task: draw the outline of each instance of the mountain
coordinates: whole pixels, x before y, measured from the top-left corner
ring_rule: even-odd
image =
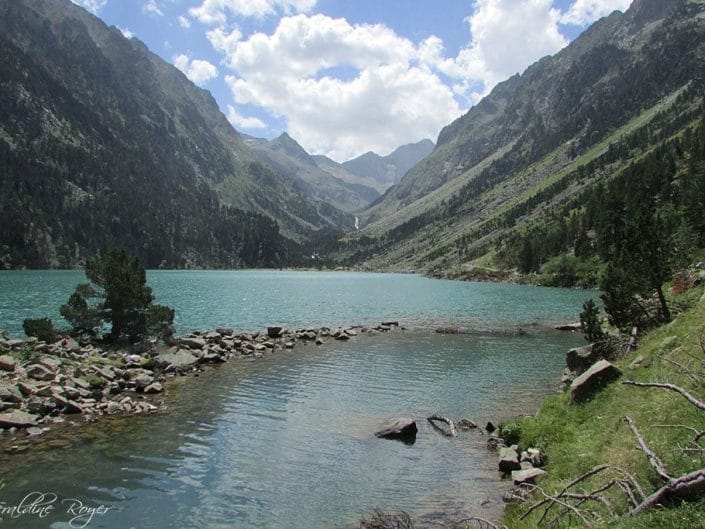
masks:
[[[284,132],[281,136],[270,141],[249,137],[244,138],[246,145],[252,149],[262,161],[278,173],[286,176],[302,188],[308,196],[349,213],[355,212],[364,208],[381,195],[377,190],[362,182],[363,180],[349,173],[339,164],[327,158],[310,156],[294,139]],[[346,227],[353,227],[352,223]]]
[[[497,85],[487,97],[440,132],[435,150],[406,174],[399,184],[361,215],[361,228],[355,240],[345,240],[339,247],[339,262],[376,268],[417,269],[444,271],[481,264],[497,265],[498,258],[516,252],[516,244],[538,245],[550,239],[548,225],[564,238],[554,250],[574,252],[569,237],[575,235],[573,224],[586,226],[584,200],[593,200],[600,189],[607,190],[636,167],[646,174],[645,160],[654,165],[653,152],[662,152],[673,168],[668,186],[679,187],[679,175],[691,174],[688,164],[699,155],[691,138],[697,137],[702,123],[705,61],[705,2],[701,0],[635,0],[626,12],[615,12],[597,22],[558,54],[543,58],[523,72]],[[532,242],[525,237],[535,232]]]
[[[398,183],[409,170],[426,157],[434,150],[434,143],[430,140],[426,139],[417,143],[405,145],[398,148],[390,154],[383,157],[373,152],[369,152],[342,164],[343,168],[355,175],[373,180],[377,184],[376,188],[381,194],[393,185]]]
[[[352,217],[323,202],[311,199],[302,185],[273,171],[258,159],[224,117],[210,93],[195,86],[180,71],[151,52],[137,39],[127,40],[117,28],[111,27],[68,0],[16,0],[0,2],[0,171],[0,267],[71,267],[117,243],[144,258],[148,266],[276,266],[297,261],[300,250],[297,243],[317,230],[352,225]]]

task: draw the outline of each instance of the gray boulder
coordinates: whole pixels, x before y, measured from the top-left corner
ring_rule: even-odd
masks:
[[[181,345],[190,349],[201,349],[206,346],[206,342],[203,338],[195,337],[185,337],[180,339],[180,343]]]
[[[20,410],[16,410],[14,411],[0,414],[0,428],[4,428],[8,429],[13,427],[22,428],[32,426],[36,426],[38,417]]]
[[[155,365],[163,369],[169,369],[177,371],[181,371],[188,370],[196,366],[198,362],[198,358],[189,351],[184,349],[180,349],[174,352],[170,352],[159,354],[155,359]]]
[[[16,362],[14,358],[8,355],[0,355],[0,370],[3,371],[13,372],[16,366]]]
[[[149,394],[159,393],[163,392],[163,387],[161,383],[157,382],[153,382],[153,383],[144,388],[144,393]]]
[[[279,326],[269,326],[271,327],[267,327],[267,333],[268,337],[273,338],[277,338],[281,336],[283,328]]]
[[[512,479],[515,485],[519,485],[527,483],[535,483],[536,480],[547,474],[544,470],[537,468],[530,468],[528,469],[511,471],[511,475]]]
[[[586,370],[598,360],[598,355],[593,351],[593,344],[569,350],[566,355],[566,365],[570,371],[581,373]]]
[[[55,376],[54,372],[45,366],[40,364],[33,364],[28,366],[26,371],[28,377],[36,380],[45,381],[53,380]]]
[[[377,430],[374,435],[379,438],[392,439],[396,439],[401,440],[407,443],[414,443],[418,429],[415,421],[411,419],[398,418],[384,422]]]
[[[0,401],[13,402],[18,403],[22,401],[22,394],[16,386],[0,382]]]
[[[586,371],[572,382],[570,388],[572,401],[576,403],[584,402],[593,396],[596,392],[621,376],[620,370],[606,360],[599,360]]]
[[[511,446],[512,447],[500,447],[498,469],[504,473],[509,473],[517,470],[521,470],[521,466],[518,453],[515,447]]]

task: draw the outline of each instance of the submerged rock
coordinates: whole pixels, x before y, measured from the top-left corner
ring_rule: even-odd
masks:
[[[519,455],[515,447],[511,445],[511,447],[500,447],[498,469],[504,473],[509,473],[517,470],[521,470],[521,465],[519,459]]]
[[[384,422],[377,430],[374,435],[379,438],[392,439],[397,439],[409,443],[414,443],[418,429],[415,421],[411,419],[399,418]]]

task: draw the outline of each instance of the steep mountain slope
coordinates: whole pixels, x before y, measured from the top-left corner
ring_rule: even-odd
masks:
[[[398,183],[409,170],[426,157],[433,151],[434,145],[431,140],[426,139],[419,142],[402,146],[384,157],[372,152],[369,152],[342,164],[347,171],[353,174],[371,179],[377,183],[377,188],[382,194],[393,185]]]
[[[4,266],[74,266],[85,257],[119,242],[146,259],[148,266],[248,266],[281,264],[295,258],[295,246],[280,235],[276,221],[286,235],[299,239],[322,227],[350,225],[351,219],[327,204],[309,200],[301,186],[265,167],[242,141],[219,110],[210,94],[192,84],[182,73],[153,54],[138,39],[126,40],[121,33],[67,0],[16,0],[0,2],[0,230],[0,263]]]
[[[680,134],[702,118],[703,76],[705,69],[705,2],[701,0],[635,0],[627,13],[616,12],[599,21],[559,54],[545,58],[496,87],[489,96],[440,133],[435,151],[410,171],[400,182],[362,216],[363,230],[359,238],[345,241],[341,253],[350,262],[375,267],[448,269],[492,251],[510,233],[526,227],[535,218],[551,214],[585,188],[608,180],[630,162],[638,160],[670,135]]]
[[[343,211],[354,212],[362,209],[381,195],[373,188],[354,181],[358,179],[354,175],[346,174],[345,169],[334,161],[309,155],[297,142],[285,132],[279,137],[270,141],[248,137],[244,138],[245,144],[254,151],[260,159],[274,169],[277,173],[285,175],[294,181],[298,181],[308,196],[330,204]]]

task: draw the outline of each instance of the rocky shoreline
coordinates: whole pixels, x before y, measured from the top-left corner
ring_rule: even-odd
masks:
[[[5,333],[0,334],[0,448],[9,453],[23,451],[30,447],[29,439],[50,431],[53,426],[68,422],[91,422],[105,416],[124,414],[147,414],[164,410],[163,392],[168,391],[170,379],[177,376],[197,376],[210,366],[240,359],[256,359],[278,351],[294,349],[297,344],[322,344],[330,340],[345,341],[360,335],[374,335],[401,328],[397,322],[384,322],[374,326],[355,325],[332,329],[328,327],[287,330],[278,326],[270,326],[263,332],[248,333],[222,327],[210,332],[193,332],[181,337],[168,346],[149,341],[123,347],[105,347],[95,343],[80,343],[68,337],[51,344],[32,338],[24,340],[12,339]]]

